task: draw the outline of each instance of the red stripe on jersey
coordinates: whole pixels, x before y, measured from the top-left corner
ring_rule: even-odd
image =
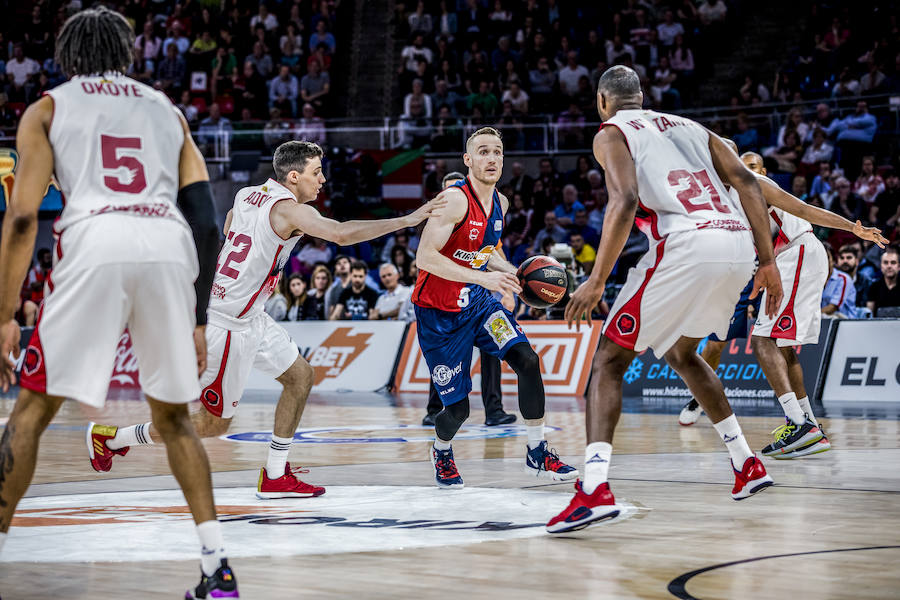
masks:
[[[644,280],[634,296],[625,303],[619,311],[611,318],[604,334],[613,342],[626,349],[633,350],[640,330],[641,318],[640,309],[643,294],[651,278],[663,258],[665,239],[656,246],[656,259],[652,267],[647,270]]]
[[[788,302],[784,310],[777,319],[772,329],[771,338],[775,338],[795,340],[797,336],[796,318],[794,312],[794,304],[804,257],[805,247],[800,245],[798,263],[795,272],[791,294]]]
[[[226,369],[230,351],[230,344],[232,332],[227,331],[223,354],[221,358],[220,366],[214,381],[201,392],[200,400],[208,412],[216,416],[221,417],[223,412],[223,404],[224,400],[223,387],[224,374]]]
[[[238,316],[238,318],[243,317],[253,306],[256,300],[259,295],[269,282],[270,277],[277,264],[280,254],[284,247],[284,245],[279,246],[272,264],[259,288],[250,299],[248,303]]]
[[[651,209],[647,207],[639,200],[639,205],[644,211],[648,213],[649,217],[650,230],[653,238],[656,240],[662,240],[662,237],[659,232],[658,227],[658,215]]]
[[[778,232],[776,238],[776,245],[780,248],[789,244],[791,242],[787,237],[782,230],[782,223],[781,219],[777,215],[774,210],[769,213],[778,228]]]

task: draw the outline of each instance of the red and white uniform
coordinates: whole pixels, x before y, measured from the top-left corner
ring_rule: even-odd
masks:
[[[71,398],[99,407],[104,404],[119,339],[126,326],[130,329],[135,354],[140,364],[140,385],[147,395],[166,402],[187,403],[199,395],[193,339],[196,300],[193,283],[198,273],[197,255],[191,232],[176,205],[179,177],[179,159],[185,136],[175,108],[164,94],[119,74],[102,77],[76,77],[48,92],[55,106],[49,135],[54,157],[54,172],[64,199],[64,209],[54,228],[56,239],[53,270],[47,281],[45,299],[23,363],[21,383],[26,389]]]
[[[776,265],[780,271],[784,297],[775,317],[770,317],[761,312],[752,330],[752,335],[776,339],[779,346],[813,344],[818,343],[821,319],[821,302],[822,292],[829,275],[827,255],[821,243],[814,235],[809,222],[775,207],[769,206],[770,226],[776,253]],[[766,298],[764,293],[761,306],[765,306]]]
[[[296,202],[295,196],[286,188],[270,178],[264,185],[243,188],[235,196],[231,222],[225,245],[220,252],[208,310],[207,343],[207,368],[201,376],[201,400],[208,411],[227,419],[234,414],[252,367],[276,377],[282,375],[299,356],[299,350],[286,331],[264,312],[264,304],[278,285],[278,277],[301,235],[285,239],[274,231],[270,219],[271,208],[281,201]]]
[[[649,250],[630,272],[604,326],[604,334],[619,346],[638,351],[650,348],[660,357],[681,337],[703,338],[713,332],[724,338],[741,291],[753,273],[755,253],[749,225],[737,198],[728,191],[715,170],[709,148],[708,132],[695,122],[681,117],[644,110],[621,110],[602,126],[618,128],[624,136],[636,168],[640,206],[637,224],[650,240]]]

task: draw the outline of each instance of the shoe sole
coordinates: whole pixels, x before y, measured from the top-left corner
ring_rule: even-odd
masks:
[[[536,469],[527,465],[523,465],[523,471],[528,474],[539,479],[543,479],[553,481],[570,481],[578,478],[579,472],[575,470],[569,473],[562,474],[542,469]]]
[[[305,498],[316,497],[326,494],[324,489],[320,492],[301,493],[295,492],[263,492],[257,491],[255,496],[259,499],[277,499],[300,498]]]
[[[779,455],[783,455],[808,446],[813,444],[825,437],[820,430],[815,433],[811,433],[806,435],[802,438],[785,447],[772,451],[767,452],[761,449],[760,453],[764,456],[777,458]]]
[[[734,500],[739,501],[748,498],[765,489],[774,485],[774,482],[770,476],[766,474],[766,476],[748,483],[738,494],[731,493]]]
[[[546,525],[546,532],[553,534],[558,534],[578,531],[586,528],[593,524],[608,520],[614,518],[620,514],[621,510],[618,505],[613,505],[610,509],[596,516],[592,514],[591,517],[574,522],[562,522],[552,525]]]
[[[436,478],[435,482],[436,486],[440,489],[460,489],[464,487],[464,482],[451,484],[441,483]],[[436,469],[434,458],[432,451],[429,448],[429,456],[432,467]]]
[[[683,420],[684,413],[680,414],[678,420],[679,425],[684,426],[690,426],[696,423],[699,419],[703,411],[697,412],[696,416],[693,415],[693,411],[691,411],[690,416],[693,416],[693,420],[688,420],[690,421]]]
[[[773,456],[774,459],[779,460],[786,460],[809,456],[828,451],[832,448],[831,444],[827,440],[823,445],[822,440],[820,440],[809,445],[788,453]]]

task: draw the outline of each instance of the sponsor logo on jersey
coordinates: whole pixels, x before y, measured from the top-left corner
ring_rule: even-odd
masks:
[[[468,262],[473,269],[479,269],[487,263],[494,250],[494,245],[488,245],[477,251],[469,251],[458,249],[453,253],[453,258],[462,261]]]
[[[219,284],[213,283],[211,290],[211,296],[220,299],[224,299],[226,294],[226,288]]]
[[[495,220],[494,223],[494,231],[498,232],[502,230],[502,221],[500,220]]]
[[[484,224],[483,222],[479,221],[470,220],[469,223],[470,225],[478,227],[482,227]]]
[[[440,364],[435,367],[432,373],[432,378],[436,385],[445,386],[451,381],[453,377],[462,372],[462,363],[460,362],[453,368]],[[448,393],[453,390],[446,390]]]
[[[631,315],[627,313],[623,313],[616,319],[616,327],[620,334],[624,335],[628,335],[632,333],[636,330],[637,324],[636,319]]]

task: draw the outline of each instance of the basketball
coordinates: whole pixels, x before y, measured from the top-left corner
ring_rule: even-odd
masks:
[[[517,273],[523,291],[520,296],[524,303],[535,308],[546,308],[559,302],[564,296],[568,287],[567,273],[562,265],[554,259],[548,256],[538,255],[527,259],[520,266]]]

